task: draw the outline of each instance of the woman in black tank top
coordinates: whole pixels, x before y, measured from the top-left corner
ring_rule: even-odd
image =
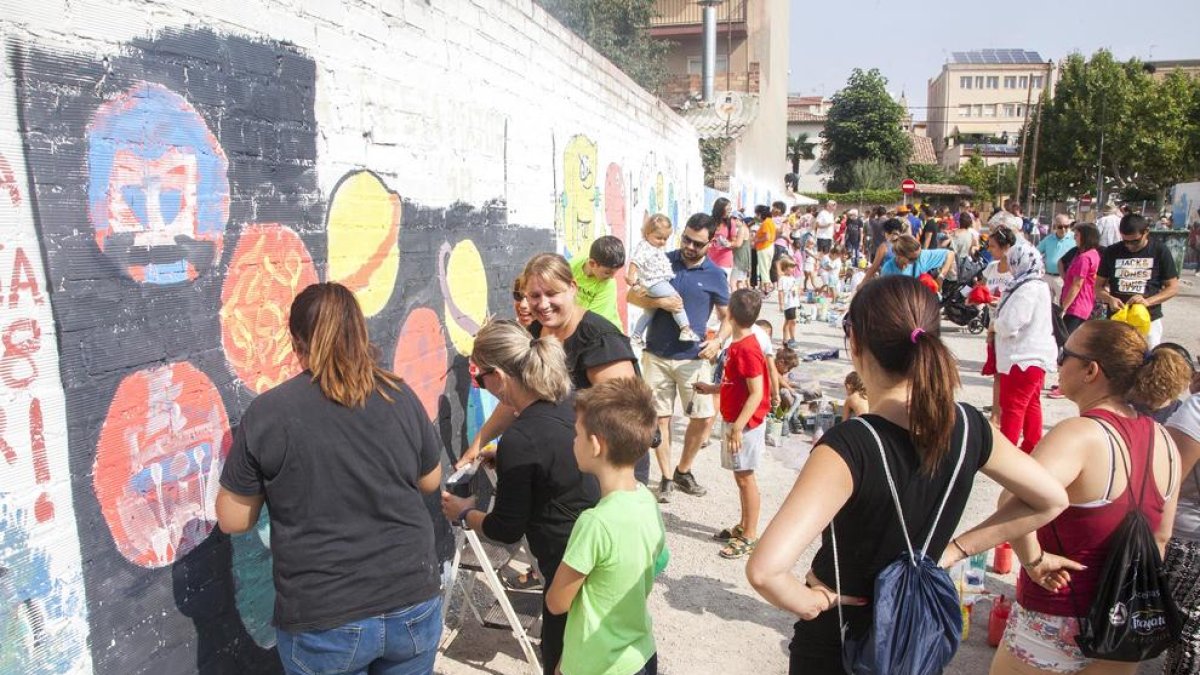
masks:
[[[840,533],[842,602],[853,637],[865,630],[873,619],[870,596],[876,574],[906,549],[879,458],[880,445],[886,457],[913,537],[924,541],[928,533],[920,529],[932,518],[943,494],[950,494],[928,551],[944,567],[1046,523],[1066,506],[1066,492],[1046,471],[997,433],[971,405],[955,405],[954,394],[959,384],[956,360],[939,338],[940,316],[937,298],[914,279],[893,275],[864,284],[852,302],[845,325],[848,346],[855,368],[872,394],[866,420],[879,436],[878,444],[863,422],[851,420],[835,427],[819,441],[778,514],[766,530],[746,569],[750,582],[765,599],[799,617],[791,647],[790,673],[821,673],[842,671],[841,642],[834,591],[833,558],[827,527],[834,522]],[[1017,496],[980,525],[952,539],[978,469]],[[792,574],[795,563],[820,533],[823,543],[804,581]],[[965,424],[969,428],[961,473],[950,483]]]

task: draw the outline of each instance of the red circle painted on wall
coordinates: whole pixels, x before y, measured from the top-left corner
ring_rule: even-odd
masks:
[[[447,370],[448,352],[440,318],[432,309],[422,307],[412,311],[402,327],[393,358],[393,370],[401,376],[418,397],[431,421],[437,418],[439,399],[444,389]]]
[[[206,539],[216,524],[215,502],[221,468],[229,446],[229,424],[221,397],[209,377],[187,362],[146,369],[127,376],[117,388],[101,430],[93,471],[93,488],[117,549],[128,560],[145,568],[163,567],[176,561]]]
[[[222,343],[228,363],[239,379],[253,392],[262,393],[300,372],[300,366],[292,351],[287,321],[291,302],[300,291],[319,280],[306,245],[294,231],[278,224],[251,224],[243,231],[232,256],[222,290],[220,315]]]

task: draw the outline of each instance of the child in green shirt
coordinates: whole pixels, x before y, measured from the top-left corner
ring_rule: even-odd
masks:
[[[624,267],[626,259],[624,243],[616,236],[607,235],[596,238],[591,244],[588,257],[580,256],[571,262],[571,269],[578,288],[576,295],[576,304],[607,319],[623,332],[624,330],[618,311],[615,275]]]
[[[574,450],[579,469],[598,478],[602,497],[595,507],[585,510],[575,522],[562,562],[545,597],[547,609],[556,615],[569,611],[564,636],[564,649],[559,667],[563,675],[656,675],[657,653],[646,601],[656,575],[665,568],[669,557],[665,544],[665,530],[655,497],[634,476],[634,465],[647,450],[657,421],[650,388],[639,377],[607,380],[579,393],[576,399],[576,436]]]

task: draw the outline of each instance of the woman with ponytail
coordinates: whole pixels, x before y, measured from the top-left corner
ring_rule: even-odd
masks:
[[[1130,509],[1129,493],[1140,500],[1138,507],[1155,533],[1161,556],[1171,535],[1180,481],[1180,457],[1166,433],[1151,417],[1139,414],[1129,401],[1133,397],[1150,396],[1160,387],[1154,382],[1177,368],[1182,357],[1172,349],[1148,351],[1146,341],[1128,324],[1104,320],[1087,321],[1071,334],[1058,357],[1060,388],[1065,397],[1077,405],[1081,415],[1061,421],[1042,440],[1032,454],[1066,489],[1071,505],[1049,525],[1011,541],[1022,566],[1014,606],[1002,644],[992,664],[992,672],[1067,673],[1081,672],[1134,673],[1138,664],[1085,659],[1074,640],[1079,631],[1079,618],[1089,610],[1103,574],[1112,536]]]
[[[907,276],[888,276],[864,284],[852,300],[845,325],[847,345],[856,371],[870,393],[868,414],[839,424],[818,441],[785,502],[762,537],[746,568],[749,581],[767,601],[799,616],[791,646],[790,673],[842,673],[842,651],[838,617],[835,573],[840,576],[843,611],[852,638],[862,635],[873,622],[872,596],[876,575],[907,549],[879,454],[884,453],[914,541],[930,539],[928,553],[944,567],[1046,523],[1067,505],[1064,490],[1051,476],[999,434],[975,407],[954,401],[959,383],[955,358],[941,341],[939,300],[918,281]],[[952,539],[979,470],[1018,496],[979,525]],[[804,581],[791,570],[818,534],[822,544]],[[925,530],[947,494],[942,514],[932,534]],[[834,524],[839,535],[836,564],[830,529]],[[960,452],[963,460],[955,478]]]
[[[475,382],[498,398],[515,416],[500,439],[495,457],[497,475],[496,500],[490,513],[477,509],[474,498],[460,498],[443,491],[442,508],[446,517],[495,541],[511,545],[525,537],[545,579],[544,588],[549,588],[563,556],[572,528],[580,513],[596,504],[600,491],[595,479],[581,474],[574,455],[575,421],[571,384],[562,343],[552,337],[535,338],[515,321],[490,321],[476,334],[471,360],[476,369]],[[551,614],[543,604],[541,648],[543,672],[553,674],[561,656],[567,614]]]
[[[223,469],[216,505],[219,527],[231,535],[255,528],[264,502],[268,506],[276,599],[274,613],[280,659],[286,673],[307,673],[337,663],[346,672],[392,672],[431,673],[442,629],[442,600],[432,521],[422,495],[437,491],[441,480],[441,443],[418,398],[399,377],[378,367],[365,319],[352,292],[335,282],[309,285],[293,300],[288,321],[292,347],[304,371],[256,398],[243,414]]]

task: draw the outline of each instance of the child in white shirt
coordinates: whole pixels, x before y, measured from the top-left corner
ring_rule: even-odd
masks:
[[[673,230],[670,220],[665,215],[657,214],[648,218],[642,229],[643,238],[635,244],[626,272],[626,280],[630,287],[642,286],[650,298],[680,297],[670,282],[675,276],[670,261],[666,258],[665,246]],[[673,318],[680,328],[679,340],[685,342],[698,342],[698,337],[690,326],[685,311],[673,312]],[[640,346],[644,346],[644,333],[656,309],[643,312],[630,334],[631,340]]]
[[[824,255],[821,263],[822,277],[824,284],[823,293],[832,301],[836,300],[840,288],[843,265],[842,259],[845,251],[839,246],[834,246],[826,257]]]
[[[792,274],[796,268],[796,262],[789,257],[780,258],[780,271],[778,288],[780,307],[784,315],[785,320],[782,330],[783,344],[795,344],[795,339],[798,309],[800,305],[800,281]]]

